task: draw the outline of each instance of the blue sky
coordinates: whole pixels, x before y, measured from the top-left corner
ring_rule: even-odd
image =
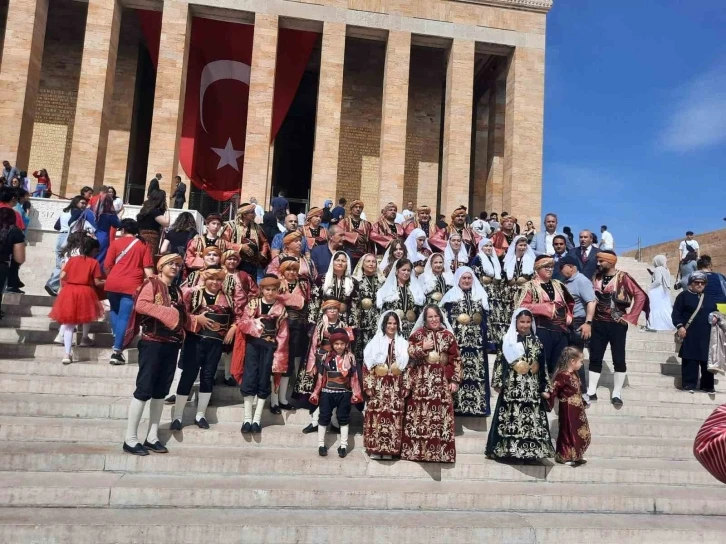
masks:
[[[557,0],[548,17],[546,76],[544,182],[543,212],[554,210],[560,215],[560,226],[597,229],[605,222],[614,234],[617,250],[624,250],[641,238],[646,245],[682,236],[687,229],[699,233],[726,227],[726,102],[726,0]]]

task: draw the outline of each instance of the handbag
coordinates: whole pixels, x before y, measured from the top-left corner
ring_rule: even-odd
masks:
[[[699,296],[699,301],[696,309],[690,317],[684,328],[687,330],[693,321],[700,310],[702,306],[704,296],[702,292]],[[674,334],[674,345],[676,355],[678,355],[680,351],[683,341],[678,335],[677,330]]]

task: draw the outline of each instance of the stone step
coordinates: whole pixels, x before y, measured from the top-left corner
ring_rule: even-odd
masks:
[[[55,298],[46,294],[42,295],[21,294],[11,293],[4,294],[2,303],[3,307],[12,305],[33,306],[43,306],[52,307]],[[50,274],[50,269],[47,273]]]
[[[726,488],[704,488],[690,489],[681,487],[580,484],[574,496],[569,484],[516,482],[489,482],[484,493],[479,482],[391,481],[372,478],[327,478],[320,480],[305,477],[289,478],[236,475],[212,476],[163,476],[140,474],[89,473],[72,475],[60,473],[0,473],[0,501],[12,507],[64,507],[68,506],[96,508],[207,508],[242,509],[297,508],[301,505],[321,511],[337,508],[357,510],[441,511],[540,512],[703,515],[721,516],[726,495]]]
[[[50,309],[46,307],[46,317],[35,316],[5,315],[0,322],[0,331],[4,328],[47,331],[52,330],[57,333],[60,325],[47,317],[47,314]],[[111,332],[110,324],[106,321],[99,321],[91,323],[91,333],[104,332],[108,333]],[[52,340],[50,340],[44,343],[50,343]]]
[[[179,433],[168,430],[170,417],[162,421],[159,438],[171,448],[194,446],[221,447],[240,447],[307,448],[313,450],[317,447],[317,434],[301,434],[301,425],[271,425],[264,428],[264,440],[258,441],[241,436],[239,423],[213,423],[209,430],[200,429],[193,423],[194,411],[193,407],[185,411],[184,428]],[[120,419],[85,419],[0,416],[0,440],[6,441],[47,442],[87,442],[111,444],[118,444],[125,434],[126,422]],[[693,439],[668,439],[595,435],[587,454],[587,458],[653,458],[667,460],[692,460]],[[457,452],[463,454],[483,454],[489,429],[473,430],[459,424],[456,439]],[[362,442],[362,426],[357,418],[351,429],[351,436]],[[557,422],[552,420],[552,437],[556,438]],[[146,429],[148,423],[143,421],[139,429]],[[593,426],[599,422],[595,418]]]
[[[596,542],[637,542],[641,544],[681,544],[685,542],[698,542],[702,544],[721,544],[726,537],[726,520],[719,516],[674,517],[630,514],[599,514],[476,512],[439,511],[434,517],[430,512],[401,512],[382,509],[359,511],[348,509],[309,510],[301,509],[196,509],[193,515],[180,515],[180,510],[139,508],[85,509],[81,517],[75,509],[0,508],[0,521],[9,542],[56,542],[70,538],[74,544],[116,544],[120,542],[146,542],[184,544],[197,544],[201,539],[211,542],[241,542],[250,543],[293,542],[304,544],[340,541],[343,532],[347,541],[394,542],[402,544],[440,542],[442,538],[451,542],[505,542],[509,544],[550,544],[581,540],[583,531]]]
[[[48,344],[21,344],[4,342],[0,342],[0,359],[14,359],[33,358],[54,359],[60,362],[66,352],[62,345]],[[113,350],[109,347],[83,347],[77,346],[73,348],[74,360],[79,361],[100,360],[108,362]],[[125,351],[126,360],[130,363],[136,363],[138,360],[138,352],[134,347]]]
[[[9,343],[13,343],[31,345],[35,344],[40,345],[52,345],[58,333],[58,329],[48,330],[27,329],[19,328],[0,328],[0,344]],[[112,348],[114,340],[113,335],[109,332],[92,332],[91,337],[96,347],[105,348]],[[79,344],[82,337],[81,329],[79,326],[74,337],[74,350]]]

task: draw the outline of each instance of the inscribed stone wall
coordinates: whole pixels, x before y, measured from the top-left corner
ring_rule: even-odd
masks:
[[[343,196],[349,201],[362,197],[370,203],[374,200],[368,195],[378,195],[378,162],[380,147],[381,115],[382,106],[383,74],[386,47],[386,43],[347,37],[346,41],[345,60],[338,169],[337,176],[337,195],[328,195],[336,200]],[[320,206],[323,202],[311,204]],[[372,217],[378,215],[375,210]]]
[[[712,258],[714,271],[726,274],[726,229],[722,229],[705,233],[696,233],[693,238],[699,243],[701,255],[708,255]],[[678,249],[680,242],[686,237],[683,237],[656,245],[646,247],[641,250],[641,262],[648,263],[652,263],[653,259],[656,255],[666,255],[669,269],[674,275],[678,271],[679,253]],[[623,256],[633,257],[637,257],[637,250],[631,250],[623,254]],[[617,239],[616,241],[616,252],[617,250]]]
[[[438,178],[442,106],[446,69],[446,50],[414,46],[411,50],[408,109],[406,139],[406,159],[404,183],[404,202],[411,200],[416,205],[429,205],[434,211],[437,207],[438,193]]]

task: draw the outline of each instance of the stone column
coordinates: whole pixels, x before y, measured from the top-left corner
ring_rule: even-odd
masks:
[[[541,217],[543,129],[545,51],[541,49],[516,48],[511,57],[506,80],[506,101],[503,194],[503,209],[516,216],[522,226],[528,220],[532,220],[536,226],[541,224]]]
[[[489,99],[489,127],[488,150],[488,168],[486,184],[486,200],[485,209],[489,212],[495,212],[499,214],[503,211],[510,211],[503,207],[504,146],[505,115],[506,105],[506,80],[498,79],[492,86]]]
[[[2,53],[2,63],[0,67],[0,117],[6,130],[0,131],[0,160],[8,160],[20,170],[28,168],[37,96],[38,92],[48,9],[48,0],[10,0],[6,19],[5,38]]]
[[[100,186],[103,181],[107,148],[109,120],[115,73],[122,8],[116,0],[89,0],[77,101],[66,189],[66,195],[73,196],[85,185]]]
[[[165,0],[163,4],[162,23],[154,100],[154,105],[146,179],[147,183],[158,173],[162,174],[161,188],[167,192],[167,196],[171,196],[174,177],[179,171],[179,152],[185,95],[188,52],[191,29],[191,20],[188,3],[175,0]],[[189,182],[188,189],[192,186]]]
[[[247,202],[250,196],[255,196],[260,204],[265,209],[269,208],[271,186],[268,178],[270,154],[270,144],[278,34],[278,16],[256,13],[255,20],[250,80],[243,177],[241,193],[241,202]]]
[[[401,209],[403,202],[407,119],[411,37],[410,32],[389,31],[384,70],[380,146],[378,207],[375,209],[381,209],[387,201],[394,202]]]
[[[473,41],[454,38],[449,54],[447,67],[443,150],[440,211],[448,217],[460,204],[468,205],[470,190],[470,167],[473,96],[473,88],[475,45]]]
[[[341,115],[344,63],[346,36],[346,25],[342,23],[324,22],[320,66],[313,161],[310,200],[310,206],[321,206],[326,198],[336,198]]]

